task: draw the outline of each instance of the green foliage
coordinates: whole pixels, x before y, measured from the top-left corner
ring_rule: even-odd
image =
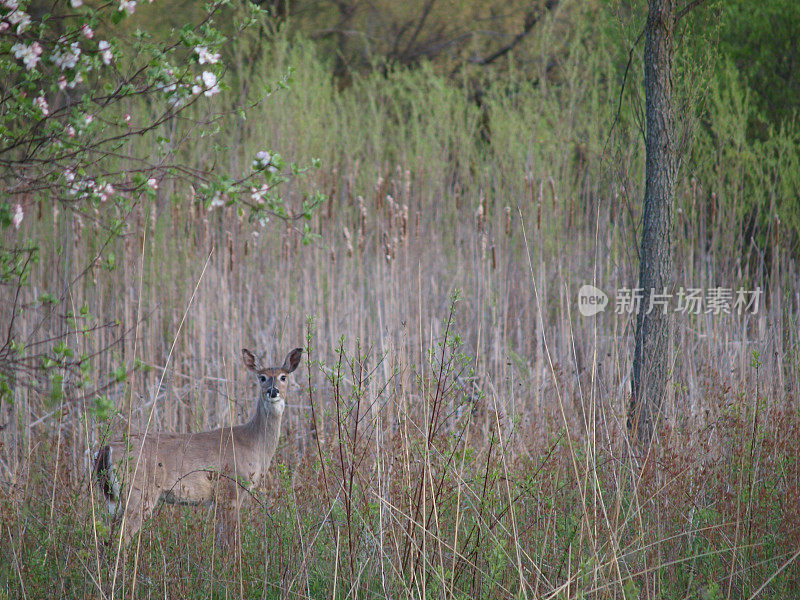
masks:
[[[764,139],[770,137],[771,130],[779,129],[783,123],[793,123],[797,114],[797,99],[800,95],[800,80],[797,76],[800,54],[797,42],[797,33],[800,29],[800,4],[793,0],[725,0],[720,12],[719,51],[723,68],[727,61],[731,61],[754,97],[755,109],[748,119],[748,132],[753,138]]]

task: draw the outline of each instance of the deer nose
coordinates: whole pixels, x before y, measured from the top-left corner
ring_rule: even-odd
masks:
[[[267,390],[268,397],[272,399],[276,398],[279,394],[279,390],[275,387],[271,387],[271,388]]]

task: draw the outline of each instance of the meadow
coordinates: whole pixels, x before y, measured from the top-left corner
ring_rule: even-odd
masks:
[[[619,289],[637,287],[644,149],[635,106],[616,111],[619,88],[612,60],[583,43],[579,30],[566,38],[546,29],[540,45],[563,44],[556,85],[544,60],[538,82],[513,72],[487,81],[480,107],[460,85],[428,66],[360,75],[340,90],[313,43],[277,36],[248,79],[219,100],[234,106],[293,66],[293,81],[242,117],[233,111],[208,131],[207,144],[176,149],[191,163],[243,170],[266,144],[293,160],[321,159],[321,167],[286,186],[287,203],[299,211],[305,194],[320,189],[328,198],[307,221],[315,237],[305,245],[298,220],[274,218],[260,225],[233,211],[199,205],[188,182],[164,183],[153,203],[135,204],[127,215],[80,213],[43,200],[18,232],[39,240],[41,253],[18,300],[0,287],[0,323],[11,322],[10,306],[19,306],[14,335],[53,360],[0,404],[0,598],[62,598],[786,598],[800,596],[800,412],[800,305],[796,209],[799,145],[790,127],[755,145],[746,142],[747,100],[731,72],[726,87],[709,84],[706,121],[697,125],[681,171],[674,230],[676,287],[763,290],[758,310],[676,315],[670,337],[672,380],[656,444],[647,456],[629,444],[626,427],[635,318],[614,311]],[[127,550],[105,543],[111,525],[90,479],[92,449],[121,427],[191,432],[246,420],[253,409],[255,384],[241,364],[241,347],[256,348],[275,363],[298,344],[307,348],[287,410],[280,445],[266,485],[247,504],[241,553],[216,546],[214,509],[161,507]],[[578,312],[577,291],[588,282],[612,297],[606,311],[587,318]],[[88,394],[65,366],[73,355],[83,355],[97,391]],[[176,123],[159,132],[177,137],[193,123]],[[147,120],[148,104],[131,105],[133,118]],[[125,226],[119,237],[106,224],[115,217]]]

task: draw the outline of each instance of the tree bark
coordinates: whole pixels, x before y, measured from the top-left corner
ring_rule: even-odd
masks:
[[[678,166],[677,134],[673,109],[673,95],[674,31],[676,15],[675,0],[650,0],[644,52],[646,111],[646,177],[639,280],[643,297],[637,315],[632,382],[632,396],[628,416],[628,427],[642,443],[649,444],[661,414],[669,380],[670,359],[668,345],[670,312],[657,305],[652,305],[651,294],[662,294],[668,291],[672,265],[671,234],[672,214]]]

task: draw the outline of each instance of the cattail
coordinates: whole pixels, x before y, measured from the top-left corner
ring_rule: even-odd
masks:
[[[401,242],[405,242],[408,232],[408,225],[409,209],[407,204],[403,204],[402,209],[400,213],[400,230]]]
[[[407,201],[410,197],[411,178],[410,171],[411,170],[407,169],[405,171],[405,197]]]
[[[384,255],[387,263],[391,262],[394,258],[394,246],[393,242],[396,243],[396,239],[391,238],[391,236],[387,232],[383,232],[383,237]]]
[[[332,247],[330,251],[330,260],[332,265],[335,266],[336,264],[336,253],[335,248]]]
[[[476,225],[478,232],[483,232],[484,210],[482,202],[477,208],[474,216]]]
[[[343,228],[343,236],[345,241],[346,249],[348,256],[352,256],[353,252],[353,247],[351,241],[351,235],[348,228],[345,225]]]
[[[383,195],[384,181],[383,177],[379,175],[375,186],[375,190],[377,202],[378,205],[376,210],[381,211],[382,205],[381,207]]]
[[[395,219],[396,208],[396,204],[393,197],[391,195],[387,195],[386,198],[389,215],[389,230],[391,234],[393,230],[393,223]]]
[[[505,212],[505,232],[506,236],[510,236],[511,232],[511,210],[510,206],[505,206],[504,210]]]
[[[496,248],[494,244],[493,243],[490,249],[491,257],[491,262],[492,270],[496,270],[497,266]]]

